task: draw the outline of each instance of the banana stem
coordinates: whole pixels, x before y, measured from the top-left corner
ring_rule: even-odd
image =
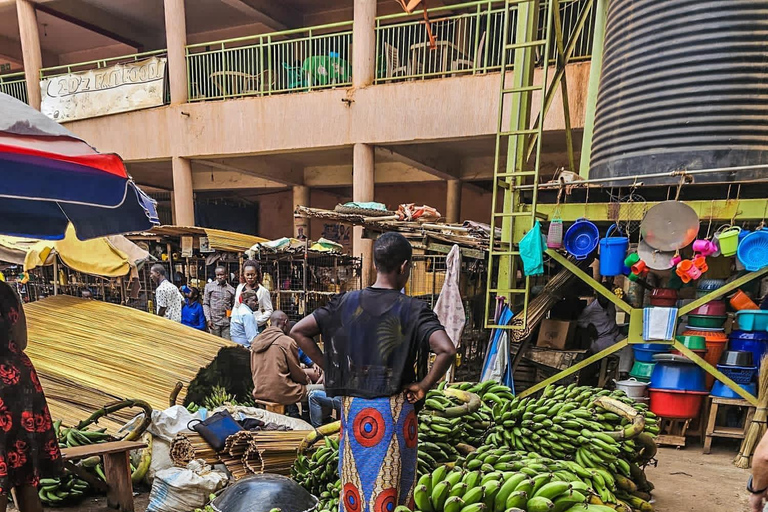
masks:
[[[640,433],[636,438],[636,442],[638,442],[641,448],[638,452],[642,461],[645,463],[649,461],[654,458],[657,453],[657,446],[653,438],[649,435],[645,433]]]
[[[465,403],[461,405],[447,408],[442,411],[435,411],[431,414],[438,416],[449,418],[453,418],[474,413],[482,407],[482,402],[479,396],[470,392],[453,388],[446,388],[443,393],[447,396],[451,396]]]
[[[340,420],[335,422],[320,426],[308,434],[301,442],[297,450],[299,454],[303,454],[315,443],[319,440],[337,433],[340,432],[341,426]]]
[[[179,380],[174,387],[174,388],[171,393],[169,399],[169,405],[172,407],[176,405],[179,393],[180,393],[183,387],[183,383]]]
[[[622,430],[611,432],[607,432],[606,434],[616,440],[631,439],[642,433],[645,427],[645,417],[632,407],[622,402],[607,396],[603,396],[595,399],[594,404],[609,412],[611,412],[625,418],[632,423]]]
[[[81,430],[90,425],[98,422],[99,419],[123,409],[136,407],[144,410],[144,417],[142,421],[136,428],[122,439],[126,441],[133,441],[141,437],[151,423],[152,408],[146,401],[135,399],[127,399],[106,405],[95,412],[85,420],[80,422],[75,428]]]

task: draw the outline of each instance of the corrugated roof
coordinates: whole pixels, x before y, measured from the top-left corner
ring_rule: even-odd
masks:
[[[267,242],[268,239],[257,236],[210,228],[192,227],[164,225],[155,227],[148,233],[166,236],[207,236],[212,249],[221,251],[232,252],[243,252],[249,249],[255,244],[260,243]]]
[[[39,373],[54,418],[73,424],[88,417],[94,410],[118,398],[133,398],[145,400],[156,409],[168,408],[170,394],[178,380],[185,385],[178,399],[183,400],[188,385],[201,368],[208,365],[222,347],[233,346],[231,342],[148,313],[117,305],[65,296],[55,296],[25,305],[29,332],[29,343],[26,351]],[[135,414],[135,409],[120,416],[123,420]]]

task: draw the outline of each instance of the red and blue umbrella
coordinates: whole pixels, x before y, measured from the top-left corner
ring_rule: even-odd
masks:
[[[54,121],[36,110],[10,96],[0,93],[0,234],[52,240],[63,239],[69,222],[73,224],[78,238],[82,240],[128,232],[144,231],[159,223],[155,201],[141,191],[128,174],[120,157],[114,154],[102,154]]]

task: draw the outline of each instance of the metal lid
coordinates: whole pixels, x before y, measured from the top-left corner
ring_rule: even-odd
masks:
[[[686,204],[678,201],[666,201],[658,204],[649,209],[641,223],[640,230],[642,238],[651,247],[660,251],[675,251],[690,245],[696,237],[699,231],[699,219],[694,209]]]

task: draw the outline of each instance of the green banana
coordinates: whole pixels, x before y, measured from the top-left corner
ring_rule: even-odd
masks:
[[[507,499],[506,506],[507,509],[514,508],[526,509],[527,504],[528,500],[528,494],[524,491],[513,491]]]
[[[555,506],[552,501],[544,497],[533,497],[528,500],[526,508],[528,512],[549,512],[553,510]]]
[[[417,486],[414,491],[414,501],[419,510],[423,512],[435,512],[431,502],[430,495],[426,486]]]

